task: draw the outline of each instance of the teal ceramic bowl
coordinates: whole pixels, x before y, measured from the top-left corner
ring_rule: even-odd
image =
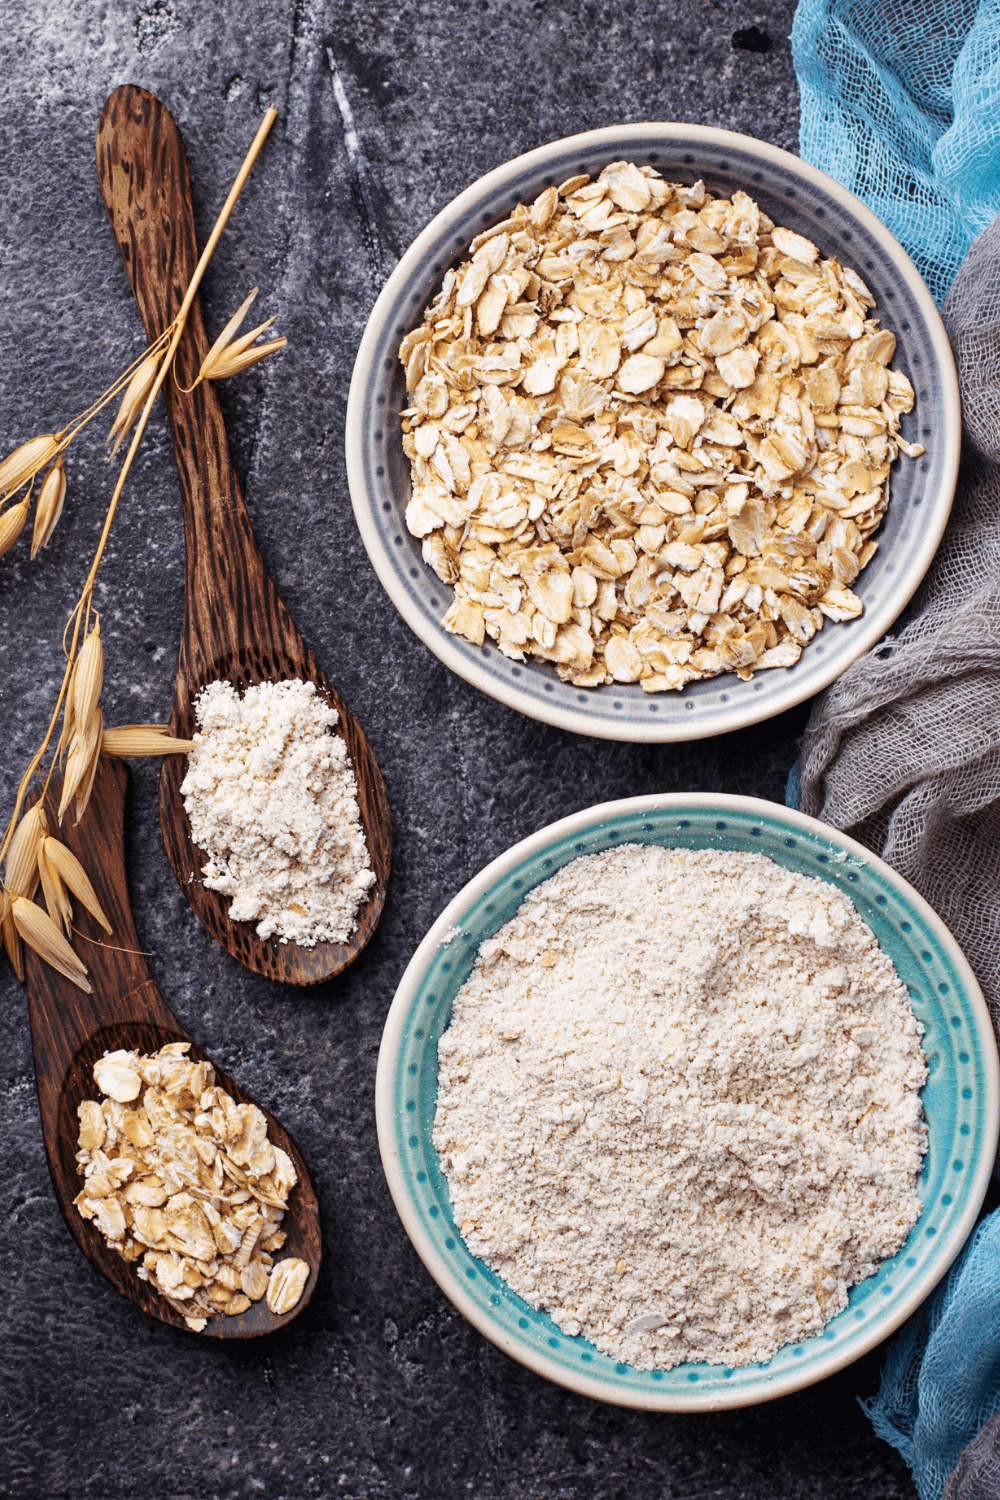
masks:
[[[454,1305],[494,1344],[541,1375],[587,1396],[624,1406],[660,1410],[711,1410],[749,1405],[783,1395],[830,1375],[871,1349],[904,1321],[940,1280],[973,1228],[993,1167],[1000,1115],[1000,1073],[990,1018],[977,982],[953,937],[926,902],[896,873],[857,843],[818,821],[768,802],[749,798],[690,794],[629,799],[593,807],[543,829],[488,865],[448,905],[420,945],[402,978],[387,1019],[379,1057],[376,1096],[379,1143],[390,1190],[406,1231],[428,1270]],[[923,1042],[930,1076],[922,1094],[930,1142],[919,1187],[923,1210],[903,1249],[851,1292],[848,1306],[816,1337],[782,1348],[769,1363],[738,1368],[684,1364],[667,1371],[638,1371],[601,1353],[581,1337],[568,1337],[548,1316],[533,1309],[467,1249],[453,1221],[448,1191],[431,1138],[437,1098],[437,1043],[449,1020],[454,996],[469,974],[477,947],[511,917],[527,892],[573,858],[631,842],[761,853],[793,871],[822,878],[848,895],[909,987],[915,1013],[926,1029]]]

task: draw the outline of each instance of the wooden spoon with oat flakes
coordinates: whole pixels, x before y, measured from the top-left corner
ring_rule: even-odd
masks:
[[[187,394],[209,349],[199,299],[195,299],[176,357],[175,374],[162,388],[180,476],[186,551],[185,605],[171,722],[172,733],[190,739],[195,731],[193,699],[208,682],[229,679],[240,693],[253,684],[299,678],[316,683],[317,691],[340,714],[336,731],[345,741],[357,784],[359,808],[375,880],[357,913],[357,927],[345,944],[319,943],[313,948],[259,939],[252,923],[231,921],[226,898],[204,886],[200,876],[207,859],[194,845],[179,788],[185,772],[183,756],[165,757],[160,778],[160,819],[167,854],[183,892],[202,923],[237,960],[269,979],[304,985],[329,979],[350,965],[372,936],[383,909],[391,859],[391,823],[384,783],[364,733],[313,657],[280,597],[257,546],[230,455],[218,396],[209,381]],[[163,104],[148,92],[128,84],[111,93],[100,119],[97,140],[97,169],[106,208],[150,341],[156,339],[175,317],[198,259],[188,166],[180,130]]]
[[[184,1329],[184,1318],[137,1272],[139,1261],[127,1261],[109,1244],[95,1223],[83,1219],[73,1202],[84,1183],[77,1169],[80,1102],[102,1098],[93,1076],[93,1064],[107,1052],[136,1050],[148,1056],[171,1042],[190,1042],[189,1058],[199,1062],[205,1055],[179,1024],[152,979],[144,961],[129,902],[124,862],[124,817],[127,774],[121,761],[101,758],[88,809],[78,829],[68,817],[60,829],[60,840],[85,864],[99,902],[113,929],[110,937],[77,902],[74,946],[88,968],[92,994],[84,993],[25,946],[26,983],[40,1113],[45,1147],[57,1200],[71,1233],[86,1257],[123,1294],[151,1316]],[[286,1325],[304,1309],[315,1290],[321,1257],[321,1227],[316,1192],[299,1148],[279,1122],[264,1109],[270,1143],[289,1155],[299,1179],[291,1191],[281,1228],[288,1236],[275,1261],[296,1257],[311,1268],[299,1302],[284,1315],[272,1314],[265,1299],[253,1303],[240,1315],[212,1315],[200,1335],[207,1338],[244,1339],[272,1332]],[[217,1068],[216,1083],[240,1105],[257,1102]],[[46,803],[49,825],[56,828],[61,777],[53,777]]]

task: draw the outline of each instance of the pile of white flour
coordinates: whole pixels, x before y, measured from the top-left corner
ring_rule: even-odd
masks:
[[[375,879],[360,820],[356,784],[343,739],[331,733],[339,715],[317,695],[314,684],[298,679],[249,687],[241,699],[229,681],[215,681],[204,688],[194,704],[199,729],[181,788],[194,842],[209,858],[203,869],[205,886],[233,898],[228,913],[233,920],[255,922],[258,936],[312,947],[318,942],[344,942],[355,928],[357,908]]]
[[[761,855],[625,846],[573,861],[530,893],[512,920],[482,946],[439,1044],[439,1092],[433,1138],[449,1185],[454,1216],[467,1245],[529,1303],[614,1357],[645,1369],[698,1360],[735,1366],[769,1359],[781,1345],[816,1333],[845,1305],[848,1289],[900,1248],[921,1211],[915,1187],[927,1141],[919,1092],[927,1074],[907,990],[853,906],[830,885],[786,871]]]

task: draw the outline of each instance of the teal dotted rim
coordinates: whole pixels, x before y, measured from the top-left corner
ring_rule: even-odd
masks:
[[[1000,1110],[997,1052],[987,1007],[971,970],[944,924],[908,883],[855,842],[805,815],[751,798],[667,795],[604,804],[552,825],[516,846],[481,872],[447,907],[417,950],[397,990],[382,1038],[376,1092],[380,1149],[393,1198],[413,1245],[444,1292],[481,1332],[511,1355],[550,1379],[604,1401],[641,1408],[698,1410],[746,1405],[776,1397],[825,1377],[863,1354],[902,1323],[941,1278],[974,1225],[995,1158]],[[607,1357],[581,1337],[570,1338],[546,1315],[531,1308],[466,1247],[452,1217],[448,1190],[431,1140],[437,1093],[437,1044],[479,944],[510,919],[527,892],[573,858],[625,843],[758,852],[792,871],[819,877],[847,893],[908,986],[915,1013],[926,1029],[923,1041],[930,1077],[922,1093],[930,1143],[919,1187],[923,1210],[903,1250],[850,1292],[849,1305],[828,1324],[823,1334],[781,1349],[768,1364],[738,1368],[685,1364],[668,1371],[640,1371]],[[456,926],[461,931],[449,944],[441,941]]]

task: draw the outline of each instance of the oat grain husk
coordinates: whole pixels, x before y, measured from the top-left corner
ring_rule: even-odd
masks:
[[[124,758],[136,758],[153,757],[179,753],[189,754],[195,747],[193,741],[176,738],[169,734],[167,727],[134,725],[114,727],[103,732],[101,748],[102,754]]]
[[[76,793],[75,806],[75,824],[79,825],[90,799],[100,759],[103,728],[103,716],[100,709],[96,709],[92,720],[93,736],[90,760]]]
[[[6,856],[4,874],[4,887],[11,898],[33,896],[38,884],[38,847],[40,839],[47,833],[47,824],[42,803],[37,801],[23,816],[13,837]]]
[[[49,965],[67,978],[83,992],[93,993],[87,977],[87,969],[48,913],[26,898],[18,897],[12,901],[13,922],[19,936]]]
[[[42,840],[38,852],[38,863],[42,889],[47,911],[52,919],[68,938],[72,929],[72,905],[65,887],[57,871],[47,856],[44,849],[44,840]]]
[[[11,493],[32,477],[52,460],[59,448],[59,437],[49,433],[30,440],[15,450],[0,466],[0,495]]]
[[[74,674],[73,691],[73,709],[75,721],[81,732],[88,727],[98,702],[103,684],[103,649],[100,637],[100,626],[99,621],[87,637],[81,649]]]
[[[66,494],[66,480],[63,462],[61,454],[45,477],[37,501],[30,556],[33,561],[39,551],[47,545],[60,518]]]
[[[109,935],[113,930],[102,908],[84,868],[69,849],[54,837],[45,837],[43,845],[43,853],[45,860],[56,872],[63,883],[90,913]]]
[[[147,357],[134,373],[127,387],[119,409],[108,435],[107,441],[116,440],[109,456],[109,460],[113,458],[144,407],[157,375],[164,351],[160,350]]]
[[[102,717],[98,709],[91,715],[90,722],[84,730],[75,732],[67,757],[62,791],[58,813],[60,824],[73,799],[82,785],[87,784],[86,778],[92,779],[92,771],[95,754],[99,754],[100,739],[102,732]]]
[[[5,512],[0,518],[0,557],[6,554],[16,543],[25,527],[28,518],[30,503],[26,498]]]
[[[4,892],[0,906],[0,930],[2,934],[3,944],[19,981],[24,982],[25,974],[22,948],[13,919],[12,899]]]

